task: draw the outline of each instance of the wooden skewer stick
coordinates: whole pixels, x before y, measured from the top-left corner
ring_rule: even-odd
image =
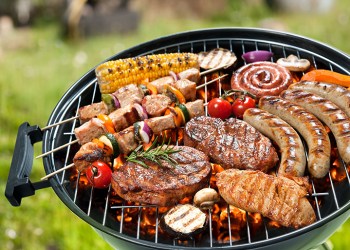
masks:
[[[207,82],[196,87],[196,89],[199,89],[212,83],[217,81],[218,80],[226,77],[227,76],[229,75],[227,74],[223,74],[225,75],[219,76],[219,77]]]
[[[69,118],[65,120],[63,120],[59,122],[46,126],[40,129],[43,131],[56,126],[66,123],[79,118],[79,116],[75,116],[70,118]]]
[[[210,69],[207,70],[200,73],[200,76],[202,76],[216,71],[221,69],[226,68],[230,66],[230,64],[226,65],[225,65]]]
[[[69,146],[70,145],[74,144],[78,142],[77,138],[76,140],[74,140],[68,143],[62,145],[52,150],[46,152],[42,154],[37,156],[36,159],[41,158],[52,153],[64,148]]]
[[[53,176],[61,172],[70,168],[74,166],[74,163],[72,163],[68,165],[49,174],[41,178],[41,180],[45,180],[52,176]]]

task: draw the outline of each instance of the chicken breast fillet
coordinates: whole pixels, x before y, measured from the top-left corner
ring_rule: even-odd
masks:
[[[246,170],[228,169],[216,175],[217,179],[217,184],[219,192],[223,199],[229,204],[249,212],[261,213],[264,216],[279,223],[281,226],[298,228],[306,226],[312,223],[316,220],[316,216],[314,210],[306,197],[310,186],[306,178],[298,177],[291,179],[280,176],[278,177],[266,174],[260,171]]]

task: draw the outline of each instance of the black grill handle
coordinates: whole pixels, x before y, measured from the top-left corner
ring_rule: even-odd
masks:
[[[21,124],[18,130],[16,142],[6,187],[5,194],[10,203],[14,206],[19,206],[23,197],[31,196],[35,194],[35,190],[47,187],[51,186],[48,180],[32,183],[29,178],[32,169],[34,154],[34,149],[33,145],[37,142],[42,141],[43,135],[41,129],[37,126],[31,126],[26,122]]]

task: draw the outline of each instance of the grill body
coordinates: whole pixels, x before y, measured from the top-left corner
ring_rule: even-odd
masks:
[[[201,242],[191,242],[184,245],[175,240],[158,239],[157,234],[152,240],[144,239],[139,234],[139,224],[137,225],[135,234],[124,233],[124,226],[114,220],[113,215],[117,210],[124,211],[124,207],[108,207],[110,190],[97,194],[103,198],[96,201],[94,197],[98,196],[93,190],[88,198],[81,196],[76,187],[72,186],[67,172],[63,172],[50,179],[50,185],[68,208],[89,224],[107,241],[113,246],[119,249],[195,249],[199,248],[204,249],[268,249],[272,248],[287,249],[307,249],[322,244],[343,223],[350,217],[350,178],[346,170],[346,178],[341,182],[332,184],[331,188],[323,199],[322,206],[317,206],[317,222],[309,226],[297,230],[291,229],[284,229],[273,231],[266,229],[263,237],[255,238],[250,233],[249,224],[244,237],[237,242],[233,241],[222,243],[215,242],[209,233]],[[328,69],[350,75],[350,60],[349,56],[329,46],[310,39],[292,34],[260,29],[246,28],[222,28],[191,31],[168,36],[138,45],[115,55],[105,61],[156,53],[187,52],[192,52],[196,53],[220,47],[230,49],[240,58],[242,53],[254,50],[268,50],[274,53],[273,60],[293,54],[309,59],[316,68]],[[79,107],[100,101],[100,96],[93,68],[74,84],[63,96],[53,111],[47,125],[53,124],[71,117],[75,115]],[[78,122],[74,121],[48,130],[43,135],[43,153],[76,139],[73,131]],[[43,158],[46,173],[50,173],[69,164],[73,150],[72,146]],[[143,207],[138,207],[140,220]],[[239,59],[236,69],[244,62]],[[318,190],[314,190],[316,203]]]

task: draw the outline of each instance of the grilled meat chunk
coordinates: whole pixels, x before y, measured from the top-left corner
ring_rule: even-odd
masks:
[[[291,179],[281,176],[277,176],[268,175],[260,171],[229,169],[217,174],[216,173],[218,190],[223,199],[229,204],[250,212],[254,212],[260,213],[264,216],[276,221],[282,226],[298,228],[306,226],[312,223],[316,220],[316,215],[310,203],[306,197],[308,190],[312,188],[305,177],[295,177]]]
[[[196,98],[196,83],[192,81],[185,79],[180,79],[174,83],[174,87],[180,91],[186,99],[186,101],[194,101]]]
[[[92,104],[81,107],[78,111],[78,113],[80,124],[82,124],[89,121],[91,118],[96,117],[100,114],[108,114],[109,112],[107,105],[103,102],[100,102],[96,103],[92,103]]]
[[[193,196],[198,190],[208,186],[209,179],[211,174],[211,166],[206,155],[196,149],[184,146],[174,146],[173,150],[181,150],[169,156],[177,162],[175,166],[164,160],[160,160],[160,165],[152,161],[144,160],[148,168],[132,162],[127,162],[112,174],[112,187],[117,194],[124,199],[130,201],[149,204],[153,204],[161,206],[169,206],[173,205],[186,196]]]
[[[123,87],[122,87],[115,92],[114,93],[115,96],[118,100],[122,108],[123,107],[135,103],[141,103],[142,100],[144,96],[144,94],[140,88],[135,84],[130,84]]]
[[[144,97],[141,103],[143,108],[146,110],[147,114],[151,117],[157,117],[163,115],[168,107],[169,107],[171,103],[171,99],[168,96],[160,94],[156,94],[158,95],[149,95]]]
[[[265,172],[276,165],[278,160],[278,156],[275,149],[268,138],[264,136],[254,128],[242,120],[232,118],[224,121],[218,118],[214,118],[202,116],[191,119],[185,126],[184,144],[195,148],[207,154],[213,162],[220,164],[225,169],[231,168],[260,170]]]
[[[105,127],[102,121],[98,118],[93,118],[79,127],[77,127],[74,131],[75,135],[81,145],[90,142],[93,138],[97,138],[103,134],[107,133],[108,131]]]
[[[85,143],[87,144],[82,145],[80,149],[76,154],[73,159],[73,162],[78,171],[82,171],[88,167],[93,162],[97,160],[102,160],[107,162],[110,160],[109,157],[105,157],[104,154],[103,149],[99,148],[98,145],[92,142]]]
[[[191,68],[184,71],[178,73],[179,78],[182,79],[186,79],[196,83],[199,82],[201,76],[200,75],[200,70],[196,68]]]

